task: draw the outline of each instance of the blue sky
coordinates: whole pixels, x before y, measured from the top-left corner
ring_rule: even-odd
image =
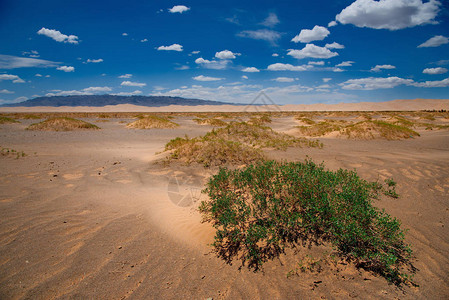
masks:
[[[39,96],[97,94],[138,95],[164,95],[245,103],[251,102],[262,90],[278,104],[298,104],[376,101],[423,98],[449,99],[449,1],[426,0],[381,0],[247,1],[243,0],[222,2],[206,1],[60,1],[0,0],[0,104],[19,102]]]

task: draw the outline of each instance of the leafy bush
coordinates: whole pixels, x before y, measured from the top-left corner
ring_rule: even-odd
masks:
[[[304,163],[292,163],[268,161],[249,166],[241,170],[230,170],[222,167],[218,173],[210,179],[204,192],[208,194],[210,199],[202,202],[199,209],[203,216],[203,220],[211,223],[216,230],[215,239],[213,245],[218,255],[230,263],[235,258],[242,259],[242,265],[257,269],[267,260],[277,256],[283,252],[285,246],[293,246],[298,242],[321,243],[327,241],[337,248],[342,257],[354,261],[356,265],[373,271],[396,283],[406,282],[408,275],[403,272],[404,267],[408,266],[412,251],[404,242],[404,233],[400,226],[400,222],[386,213],[372,206],[372,200],[377,199],[384,190],[380,183],[363,181],[354,171],[340,170],[335,172],[326,170],[323,165],[318,165],[307,159]]]

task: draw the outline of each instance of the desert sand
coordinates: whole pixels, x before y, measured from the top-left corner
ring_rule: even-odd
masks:
[[[390,284],[383,278],[349,264],[329,265],[324,264],[321,271],[308,271],[289,276],[306,254],[318,255],[320,249],[298,249],[299,254],[289,249],[285,255],[265,264],[263,271],[255,272],[244,267],[239,270],[239,262],[229,265],[217,258],[208,244],[213,241],[213,227],[203,222],[196,208],[206,195],[199,193],[207,179],[215,171],[198,166],[163,165],[164,146],[170,139],[187,134],[192,137],[204,134],[213,127],[193,123],[192,117],[180,115],[174,119],[180,126],[174,129],[128,129],[125,124],[134,120],[117,118],[101,119],[82,119],[100,126],[102,130],[62,132],[26,131],[26,127],[37,120],[20,120],[21,123],[0,125],[0,146],[26,152],[26,157],[0,156],[0,299],[168,299],[294,299],[338,299],[343,298],[378,299],[449,299],[449,130],[421,130],[419,138],[395,141],[379,140],[351,140],[333,137],[320,138],[324,148],[293,148],[286,151],[270,151],[266,154],[273,158],[303,161],[307,156],[333,170],[340,168],[355,170],[367,181],[394,177],[400,198],[379,200],[374,204],[402,221],[402,226],[407,229],[406,242],[411,244],[415,256],[413,263],[417,270],[413,278],[419,286],[397,286]],[[274,119],[270,126],[275,130],[295,134],[296,121],[290,115]],[[441,100],[436,107],[429,104],[422,109],[447,109],[449,100]],[[11,111],[29,111],[28,107]]]

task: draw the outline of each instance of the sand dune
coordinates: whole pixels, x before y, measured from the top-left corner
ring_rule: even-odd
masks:
[[[70,107],[65,106],[59,107],[0,107],[0,112],[212,112],[271,111],[276,111],[280,110],[285,111],[405,111],[428,110],[449,110],[449,99],[415,99],[413,100],[396,100],[384,102],[370,102],[350,103],[328,104],[311,104],[287,105],[275,106],[271,105],[261,106],[245,106],[223,105],[213,106],[209,105],[189,106],[181,106],[173,105],[161,107],[148,107],[125,104],[111,106],[97,107],[84,107],[86,106]]]
[[[399,199],[383,199],[374,204],[401,220],[408,232],[406,240],[415,251],[416,281],[420,286],[399,288],[387,283],[385,279],[347,264],[328,265],[323,262],[323,270],[287,276],[309,252],[318,257],[326,248],[287,250],[286,254],[266,264],[263,272],[255,273],[245,268],[238,270],[239,263],[229,266],[212,254],[209,244],[214,236],[210,225],[201,223],[196,208],[203,195],[197,193],[214,170],[176,165],[166,166],[159,163],[164,154],[157,154],[170,139],[187,134],[194,136],[203,134],[212,127],[194,124],[189,117],[177,117],[174,121],[180,124],[179,129],[129,130],[118,118],[97,124],[95,119],[85,119],[100,126],[102,130],[87,132],[32,132],[23,129],[33,120],[22,120],[21,124],[0,125],[1,146],[24,151],[28,155],[20,159],[0,155],[0,299],[44,299],[67,298],[123,299],[131,296],[137,299],[175,298],[252,299],[330,298],[393,299],[444,299],[449,297],[449,199],[449,130],[420,131],[421,137],[402,141],[373,140],[369,141],[323,138],[324,148],[305,148],[268,152],[275,159],[302,160],[308,156],[318,162],[324,161],[327,167],[354,169],[366,180],[384,179],[393,176],[398,183]],[[271,125],[274,129],[295,134],[293,117],[276,118]]]

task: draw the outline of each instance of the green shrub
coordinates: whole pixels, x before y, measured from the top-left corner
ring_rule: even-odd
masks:
[[[229,263],[235,258],[242,259],[242,265],[257,269],[267,260],[277,256],[283,252],[285,246],[293,246],[299,242],[320,243],[329,242],[337,248],[342,257],[354,261],[356,265],[373,271],[398,284],[407,280],[408,275],[404,272],[404,267],[408,266],[412,251],[404,242],[404,233],[400,226],[400,222],[386,213],[372,206],[372,200],[377,199],[384,190],[380,183],[363,181],[354,171],[340,170],[335,172],[326,170],[323,165],[318,165],[307,159],[304,163],[292,163],[268,161],[249,166],[241,170],[231,170],[223,168],[210,179],[204,192],[209,195],[209,200],[202,202],[199,209],[203,216],[203,220],[211,223],[216,231],[213,245],[218,255]]]
[[[18,123],[19,123],[19,122],[11,118],[3,116],[0,116],[0,124]]]

